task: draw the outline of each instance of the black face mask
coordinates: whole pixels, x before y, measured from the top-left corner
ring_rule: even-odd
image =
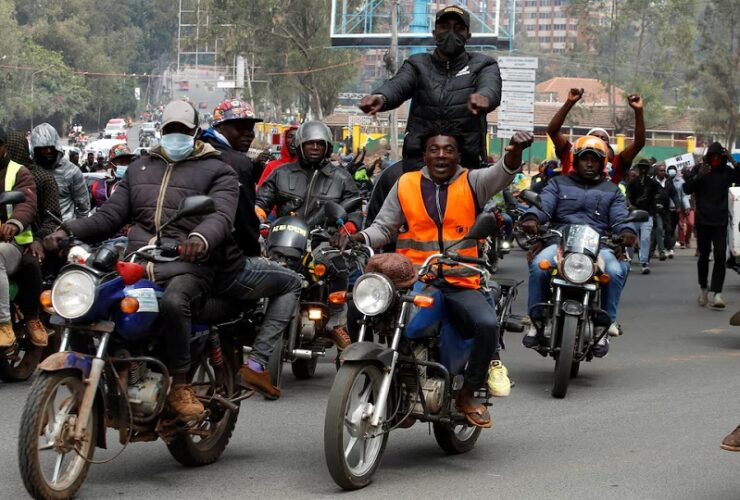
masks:
[[[46,155],[38,154],[34,154],[34,160],[36,164],[44,168],[49,169],[54,168],[57,162],[58,155],[55,151],[55,153]]]
[[[465,51],[465,44],[466,40],[464,36],[451,30],[439,34],[436,38],[436,46],[440,53],[451,59],[456,57]]]

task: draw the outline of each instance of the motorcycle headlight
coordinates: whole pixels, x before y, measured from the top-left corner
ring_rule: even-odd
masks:
[[[359,312],[368,316],[375,316],[383,313],[389,308],[393,300],[394,294],[394,289],[392,284],[385,276],[375,273],[368,273],[361,276],[356,282],[353,289],[352,299]]]
[[[66,319],[76,319],[85,315],[91,308],[95,300],[96,284],[94,278],[90,274],[80,270],[70,270],[60,275],[54,283],[52,290],[52,305],[57,314]]]
[[[565,278],[573,283],[580,284],[584,283],[591,279],[594,273],[594,269],[593,260],[584,254],[574,253],[566,256],[562,264],[562,272]]]

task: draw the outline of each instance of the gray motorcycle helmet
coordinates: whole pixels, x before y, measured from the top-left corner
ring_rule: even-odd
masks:
[[[320,140],[326,143],[326,150],[325,159],[329,159],[333,151],[332,134],[327,125],[319,121],[308,121],[301,125],[296,132],[294,142],[299,156],[303,161],[303,153],[302,148],[304,143],[311,141],[315,141]]]

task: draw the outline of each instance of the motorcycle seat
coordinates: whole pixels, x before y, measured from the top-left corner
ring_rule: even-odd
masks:
[[[213,297],[209,297],[200,309],[195,312],[193,316],[199,323],[216,324],[226,322],[237,319],[240,314],[246,314],[251,310],[255,308],[257,303],[256,301],[244,301],[220,298]]]

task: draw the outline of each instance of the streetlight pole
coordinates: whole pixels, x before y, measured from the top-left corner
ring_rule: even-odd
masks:
[[[31,125],[31,129],[35,128],[34,127],[34,112],[35,108],[34,95],[34,79],[35,75],[50,69],[53,65],[48,66],[36,71],[31,74],[31,90],[30,94],[31,104],[31,119],[30,117]]]
[[[391,3],[391,34],[390,57],[392,61],[392,73],[396,73],[398,62],[398,0],[393,0]],[[398,123],[397,110],[395,109],[390,112],[389,120],[390,130],[390,148],[391,146],[390,156],[391,160],[395,161],[399,159],[398,144]]]

